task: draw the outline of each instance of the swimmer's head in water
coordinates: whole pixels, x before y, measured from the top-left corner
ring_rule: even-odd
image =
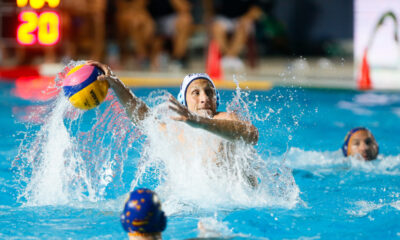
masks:
[[[187,106],[190,110],[195,112],[200,111],[205,108],[216,108],[211,110],[215,112],[219,105],[220,99],[219,93],[214,84],[211,78],[205,73],[193,73],[186,76],[183,81],[181,85],[180,91],[178,95],[178,101],[183,105]],[[197,106],[193,106],[196,104],[192,101],[196,99],[196,93],[200,98],[204,94],[203,96],[207,98],[207,96],[212,103],[207,103],[197,104]],[[192,85],[195,81],[196,89],[192,89],[194,85]],[[208,84],[200,84],[200,82],[206,83]],[[207,80],[205,81],[198,81],[200,80]],[[189,89],[192,92],[188,92]],[[211,104],[212,106],[207,106]],[[198,99],[202,101],[204,100]]]
[[[363,157],[364,160],[375,160],[379,152],[379,148],[377,143],[374,137],[371,132],[367,129],[363,127],[358,127],[350,130],[347,134],[345,138],[344,142],[342,146],[342,151],[345,156],[353,156],[357,154]]]
[[[140,188],[142,189],[137,189],[131,192],[125,204],[123,211],[120,216],[120,220],[123,227],[125,231],[129,233],[148,234],[153,234],[162,232],[166,227],[166,223],[167,219],[161,207],[161,203],[157,196],[154,192],[150,190],[145,188]]]

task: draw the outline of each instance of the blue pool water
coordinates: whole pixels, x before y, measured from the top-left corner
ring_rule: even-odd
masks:
[[[71,108],[63,95],[44,102],[25,100],[15,95],[15,85],[11,83],[0,83],[1,136],[0,155],[0,239],[127,239],[119,223],[119,215],[127,192],[135,186],[150,187],[158,191],[168,216],[168,226],[163,235],[166,239],[182,239],[203,236],[242,239],[389,239],[400,238],[400,147],[399,142],[400,94],[396,93],[314,90],[310,89],[276,87],[268,91],[221,91],[222,105],[219,110],[228,107],[251,119],[260,132],[260,139],[252,158],[257,163],[259,178],[262,182],[258,189],[246,189],[244,185],[230,183],[235,179],[221,179],[227,183],[220,189],[219,178],[210,178],[205,182],[196,178],[190,170],[180,169],[174,152],[162,148],[163,142],[135,128],[127,118],[112,94],[99,108],[84,113]],[[370,163],[342,157],[339,148],[348,129],[360,125],[370,128],[378,141],[380,149],[379,159]],[[152,106],[162,103],[166,91],[176,95],[178,88],[160,89],[133,89],[135,94]],[[197,228],[199,221],[209,230],[200,234]],[[150,148],[154,142],[159,143],[153,152]],[[164,158],[163,162],[154,160]]]

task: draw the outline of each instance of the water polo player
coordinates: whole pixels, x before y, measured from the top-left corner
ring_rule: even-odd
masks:
[[[172,154],[178,154],[184,161],[190,158],[200,159],[204,166],[211,166],[207,171],[213,166],[206,163],[211,161],[222,169],[226,169],[225,173],[227,178],[231,176],[236,179],[242,179],[237,184],[244,184],[253,186],[257,186],[258,182],[253,168],[251,156],[255,150],[251,148],[251,144],[256,144],[258,140],[258,131],[256,127],[249,122],[241,120],[237,114],[232,112],[216,112],[220,101],[218,92],[211,78],[206,73],[194,73],[186,76],[182,83],[178,97],[178,100],[172,96],[169,97],[169,108],[178,115],[171,117],[174,121],[186,123],[189,128],[169,123],[160,123],[159,129],[166,134],[155,138],[173,137],[176,136],[176,139],[165,139],[163,145],[170,149],[178,149]],[[136,126],[142,126],[150,113],[150,109],[141,99],[137,97],[111,72],[110,68],[97,62],[87,62],[101,68],[106,74],[98,77],[98,80],[103,80],[107,81],[116,94],[120,102],[124,107],[127,114]],[[205,133],[192,131],[196,129],[204,129]],[[222,138],[211,136],[207,133],[212,133]],[[160,146],[158,144],[152,148]]]
[[[120,220],[122,227],[128,234],[129,240],[162,240],[162,232],[166,229],[167,223],[167,217],[162,209],[160,200],[155,192],[146,188],[139,188],[129,193],[129,196],[124,205],[123,211],[120,215]],[[205,228],[201,221],[198,225],[199,232],[204,235],[209,234],[218,235],[218,233],[212,230]],[[213,237],[213,239],[227,239],[225,238],[219,238]],[[190,238],[193,239],[205,239],[203,238]]]
[[[345,138],[344,142],[342,146],[342,151],[345,156],[355,156],[360,155],[364,160],[368,160],[367,161],[376,159],[379,152],[379,148],[377,143],[374,137],[371,132],[367,129],[363,127],[358,127],[350,130],[347,134]]]
[[[220,101],[218,92],[212,80],[207,74],[201,73],[194,73],[186,76],[183,81],[177,101],[172,95],[169,100],[171,104],[170,108],[178,114],[173,120],[185,122],[191,127],[200,128],[220,136],[228,140],[237,140],[242,139],[247,143],[256,144],[258,140],[258,131],[256,127],[249,122],[243,121],[234,113],[222,112],[216,112]],[[149,107],[139,98],[134,95],[111,71],[109,67],[103,64],[89,60],[88,64],[99,66],[106,74],[101,76],[97,79],[107,81],[116,94],[119,100],[124,107],[127,114],[136,125],[140,125],[142,120],[144,120],[149,111]]]
[[[146,188],[144,188],[133,190],[129,195],[129,197],[125,203],[123,211],[120,216],[120,221],[124,230],[127,232],[130,240],[137,240],[139,239],[146,240],[162,239],[161,232],[165,230],[167,221],[166,217],[161,207],[161,203],[156,193]]]

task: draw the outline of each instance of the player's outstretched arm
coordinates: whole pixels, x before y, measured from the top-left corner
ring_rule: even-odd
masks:
[[[237,140],[241,139],[248,143],[253,144],[257,144],[259,134],[257,129],[255,126],[248,122],[243,121],[238,118],[236,114],[232,113],[220,113],[218,118],[212,118],[202,117],[193,113],[189,111],[187,107],[181,104],[171,95],[170,100],[171,105],[170,109],[177,113],[180,116],[173,117],[171,118],[178,121],[182,121],[193,127],[200,128],[211,132],[225,138],[229,140]]]
[[[124,83],[111,71],[110,67],[104,64],[94,61],[88,61],[87,64],[94,65],[102,69],[105,74],[98,77],[98,80],[103,80],[108,82],[110,86],[114,91],[118,98],[120,102],[123,106],[128,116],[133,122],[136,125],[140,125],[141,121],[144,120],[149,111],[149,108],[146,103],[132,93],[128,87],[126,87]]]

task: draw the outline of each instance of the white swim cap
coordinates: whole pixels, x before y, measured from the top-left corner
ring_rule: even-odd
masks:
[[[216,88],[213,81],[212,80],[207,73],[192,73],[187,75],[186,75],[181,85],[179,94],[178,95],[177,100],[183,105],[187,106],[186,97],[186,93],[187,89],[191,82],[198,79],[205,79],[209,81],[212,85],[215,91],[216,96],[217,100],[216,106],[218,107],[219,106],[220,96],[219,98],[219,93]]]

